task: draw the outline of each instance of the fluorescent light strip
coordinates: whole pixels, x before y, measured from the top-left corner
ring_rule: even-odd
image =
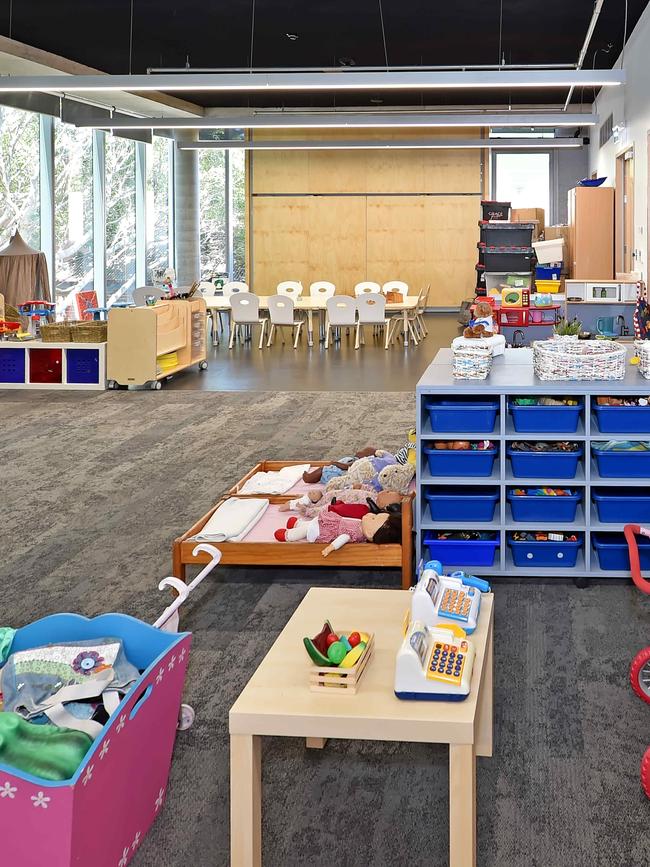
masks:
[[[329,114],[318,114],[280,113],[270,113],[173,118],[137,118],[122,116],[111,118],[102,117],[79,120],[76,126],[104,129],[289,129],[437,128],[454,127],[476,128],[493,126],[504,127],[573,127],[592,126],[598,123],[598,116],[594,114],[567,113],[521,114],[510,112],[483,114],[447,114],[430,112],[406,113],[371,113],[333,112]]]
[[[228,92],[276,91],[404,90],[527,88],[549,88],[617,86],[625,82],[624,70],[550,70],[452,71],[392,72],[388,71],[358,72],[351,70],[331,72],[269,73],[230,74],[226,73],[199,73],[136,75],[66,75],[4,76],[0,77],[0,92],[64,91],[69,92],[134,91],[205,91]]]
[[[522,149],[553,149],[576,148],[583,146],[582,138],[506,139],[477,139],[464,139],[380,140],[300,141],[296,140],[248,141],[237,140],[205,141],[177,144],[177,149],[182,151],[212,149],[231,150],[359,150],[386,149]]]

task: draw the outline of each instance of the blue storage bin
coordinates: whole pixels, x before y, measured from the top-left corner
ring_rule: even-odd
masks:
[[[593,408],[597,421],[599,431],[603,433],[650,433],[650,406],[619,406],[602,406],[594,404]]]
[[[547,265],[537,265],[535,271],[535,277],[539,280],[560,280],[563,266],[562,262],[554,263]]]
[[[604,523],[630,523],[645,524],[650,523],[650,493],[646,492],[644,488],[618,488],[612,487],[593,491],[593,500],[595,504],[599,520]]]
[[[577,406],[547,406],[541,405],[521,406],[511,403],[507,404],[512,417],[515,431],[530,433],[575,433],[577,429],[584,402],[580,401]]]
[[[0,383],[25,383],[25,351],[24,346],[20,345],[15,347],[0,347]]]
[[[603,478],[650,478],[650,450],[642,451],[605,451],[597,448],[595,444],[591,447],[597,464],[599,475]]]
[[[458,540],[438,540],[431,533],[424,536],[424,545],[428,547],[429,553],[429,559],[439,560],[445,568],[453,566],[492,566],[494,562],[496,551],[499,546],[499,539],[470,541]]]
[[[67,382],[73,384],[95,384],[99,383],[99,350],[95,349],[75,349],[66,349],[67,377]]]
[[[511,461],[513,476],[520,478],[563,479],[575,478],[579,459],[583,453],[582,447],[574,452],[526,452],[514,451],[508,447],[507,454]]]
[[[484,401],[442,400],[426,401],[425,406],[429,413],[431,428],[433,432],[486,433],[493,432],[499,404],[497,400]]]
[[[514,565],[522,567],[532,567],[537,566],[561,568],[573,567],[576,565],[578,553],[582,545],[582,541],[570,542],[558,542],[514,541],[511,537],[508,543],[511,549]]]
[[[488,487],[476,488],[453,488],[429,490],[425,489],[424,495],[429,504],[430,517],[432,521],[490,522],[493,518],[496,504],[499,497],[498,489],[492,489]]]
[[[423,450],[428,459],[430,474],[434,476],[489,477],[492,473],[494,461],[498,451],[496,447],[488,450],[463,450],[456,451],[435,449],[425,445]]]
[[[593,544],[598,556],[600,568],[604,570],[630,571],[630,563],[627,543],[623,534],[605,534],[595,533],[593,537]],[[637,537],[638,549],[641,571],[650,571],[650,539]]]
[[[514,521],[571,522],[575,520],[577,508],[582,496],[580,492],[575,492],[570,496],[557,496],[515,495],[511,489],[507,494],[507,499],[511,505],[512,516]]]

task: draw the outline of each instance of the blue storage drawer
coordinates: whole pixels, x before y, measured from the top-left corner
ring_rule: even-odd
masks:
[[[496,447],[488,450],[438,450],[425,445],[423,449],[428,461],[431,476],[489,477],[492,473],[494,461],[498,451]]]
[[[601,406],[594,404],[593,408],[597,421],[599,431],[603,433],[650,433],[650,406]]]
[[[593,544],[598,556],[600,569],[611,571],[630,571],[630,563],[627,543],[623,534],[605,534],[595,533],[593,537]],[[641,571],[650,571],[650,539],[637,537],[637,541]]]
[[[593,491],[593,500],[595,504],[599,520],[603,523],[632,523],[645,524],[650,523],[650,493],[646,492],[644,488],[618,488],[612,487]]]
[[[511,549],[514,565],[522,567],[531,567],[538,566],[542,567],[561,568],[574,567],[577,561],[577,557],[582,544],[581,539],[575,542],[531,541],[515,541],[511,538],[508,543]]]
[[[429,559],[439,560],[445,568],[453,566],[493,566],[496,552],[499,545],[498,539],[469,541],[459,540],[438,540],[431,533],[424,536],[424,545],[429,549]]]
[[[584,403],[580,401],[576,406],[519,406],[509,402],[509,410],[512,416],[515,431],[533,433],[575,433],[577,429]]]
[[[537,265],[535,269],[535,275],[537,280],[560,280],[564,263],[560,262],[547,265]]]
[[[472,488],[425,489],[424,496],[428,502],[431,520],[445,522],[454,521],[469,522],[467,521],[486,522],[492,521],[499,496],[498,489],[492,489],[488,487]]]
[[[650,478],[650,450],[642,451],[604,451],[593,445],[592,450],[597,464],[599,475],[603,478]]]
[[[432,431],[437,432],[482,433],[489,433],[493,432],[499,405],[498,400],[485,401],[449,400],[429,400],[424,404],[428,412]]]
[[[579,459],[583,453],[582,447],[574,452],[528,452],[514,451],[508,447],[507,454],[511,461],[513,476],[520,478],[563,479],[575,478]]]
[[[580,492],[575,492],[570,496],[553,496],[515,495],[511,489],[507,494],[507,498],[511,505],[512,516],[514,521],[571,522],[575,520],[577,508],[582,496]]]
[[[20,345],[14,347],[0,347],[0,383],[25,383],[25,351],[24,346]]]
[[[99,350],[95,349],[74,349],[66,349],[66,355],[67,373],[66,378],[68,383],[75,384],[95,384],[99,383]]]

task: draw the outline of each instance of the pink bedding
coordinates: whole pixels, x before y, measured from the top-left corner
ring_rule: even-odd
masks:
[[[274,504],[270,504],[258,522],[242,541],[245,542],[272,542],[280,545],[274,537],[275,530],[285,526],[290,516],[298,513],[290,512],[283,512],[279,511],[279,505]]]

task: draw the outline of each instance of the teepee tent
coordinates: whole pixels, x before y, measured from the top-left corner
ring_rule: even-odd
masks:
[[[50,289],[47,265],[45,254],[30,247],[22,238],[17,230],[7,246],[0,250],[0,292],[4,294],[6,303],[17,307],[21,304],[31,300],[39,300],[50,301]]]

